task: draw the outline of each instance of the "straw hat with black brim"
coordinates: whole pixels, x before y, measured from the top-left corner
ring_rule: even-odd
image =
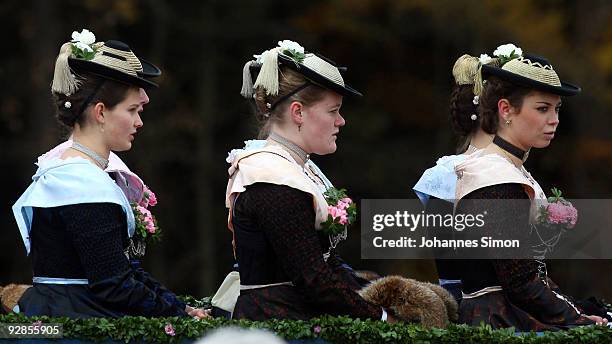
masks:
[[[114,40],[109,40],[100,46],[95,56],[91,60],[87,60],[73,57],[68,57],[68,62],[70,67],[77,72],[88,72],[104,78],[131,85],[137,86],[146,89],[158,87],[156,83],[146,78],[162,75],[160,69],[154,65],[144,60],[138,58],[130,49],[128,45],[122,42]]]
[[[324,88],[331,90],[343,96],[362,96],[362,94],[345,83],[341,73],[347,70],[346,68],[337,66],[334,62],[318,54],[303,52],[303,48],[293,41],[296,46],[302,49],[298,58],[295,50],[289,49],[282,46],[280,41],[279,47],[266,51],[255,60],[246,62],[243,71],[243,83],[241,94],[248,99],[253,97],[254,91],[257,87],[263,87],[268,95],[278,95],[278,75],[279,66],[283,65],[301,74],[307,79],[307,83],[290,92],[276,101],[271,107],[281,102],[311,84],[317,85]],[[256,82],[253,84],[252,80],[256,75]]]
[[[114,40],[104,42],[90,43],[85,46],[88,51],[86,56],[83,49],[79,42],[68,42],[62,45],[56,61],[54,76],[51,88],[52,92],[69,96],[77,92],[81,83],[78,73],[90,73],[98,76],[105,80],[110,80],[147,89],[159,86],[149,79],[161,75],[161,70],[153,64],[136,56],[126,43]]]
[[[562,96],[572,96],[581,92],[581,88],[570,83],[561,81],[554,69],[547,59],[540,56],[529,54],[524,55],[506,62],[502,67],[498,67],[486,64],[482,65],[482,73],[484,80],[491,76],[495,76],[517,85]]]
[[[301,74],[307,79],[315,84],[333,91],[343,96],[362,96],[362,93],[345,84],[340,71],[339,67],[335,65],[332,61],[317,54],[307,54],[302,63],[298,63],[291,58],[282,54],[279,54],[278,59],[281,64]]]

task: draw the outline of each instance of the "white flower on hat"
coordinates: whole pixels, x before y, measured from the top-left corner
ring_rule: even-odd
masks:
[[[305,57],[305,50],[301,45],[296,42],[289,40],[278,41],[278,45],[281,49],[281,53],[291,58],[297,62],[302,63]]]
[[[502,66],[511,60],[518,58],[522,56],[522,49],[513,44],[509,43],[507,44],[501,45],[497,47],[493,54],[499,58],[499,62],[500,66]]]
[[[96,49],[93,45],[96,39],[94,34],[90,31],[84,28],[80,33],[75,30],[72,34],[72,54],[76,57],[81,59],[90,60],[94,57]]]
[[[304,54],[304,49],[299,43],[289,40],[278,41],[278,46],[282,48],[284,50],[288,50],[303,54]]]
[[[487,64],[492,61],[492,59],[489,55],[485,53],[480,55],[479,60],[481,64]]]
[[[94,43],[95,43],[96,39],[94,34],[90,31],[86,29],[82,29],[80,33],[76,31],[73,31],[72,36],[72,40],[73,44],[78,42],[86,45],[90,45]]]
[[[80,42],[76,42],[72,44],[78,49],[83,51],[84,52],[93,52],[93,50],[90,46],[90,45]]]
[[[511,43],[501,45],[497,47],[497,49],[493,52],[493,56],[510,58],[514,56],[512,55],[516,55],[515,57],[523,56],[522,55],[522,49],[518,47]]]

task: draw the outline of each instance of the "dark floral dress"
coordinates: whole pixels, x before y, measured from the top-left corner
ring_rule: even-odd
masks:
[[[496,328],[514,327],[521,331],[536,331],[565,329],[580,325],[588,325],[594,323],[580,314],[581,310],[566,296],[560,293],[547,277],[541,274],[540,265],[536,260],[522,259],[492,259],[488,260],[466,260],[458,268],[463,285],[464,294],[473,293],[487,287],[501,286],[503,290],[491,292],[474,298],[463,298],[460,305],[459,314],[459,322],[477,326],[482,322]],[[462,198],[457,207],[457,213],[487,213],[486,229],[495,232],[501,231],[520,237],[529,234],[529,217],[530,201],[522,186],[518,184],[501,184],[478,189]],[[492,199],[523,200],[517,202],[499,203],[479,201]]]
[[[357,318],[381,319],[382,309],[365,301],[355,292],[360,286],[350,272],[342,266],[341,261],[333,254],[325,261],[322,253],[327,251],[326,241],[329,240],[315,231],[315,214],[311,195],[287,186],[262,183],[256,183],[249,186],[236,199],[232,221],[235,233],[236,254],[239,265],[241,284],[245,286],[264,285],[289,282],[293,285],[283,285],[246,290],[242,290],[235,306],[233,318],[259,320],[275,318],[284,319],[307,319],[325,314],[336,315],[346,315]]]
[[[89,284],[50,284],[36,283],[24,293],[19,302],[20,311],[28,316],[44,315],[57,317],[64,316],[74,318],[101,317],[120,317],[128,315],[153,317],[168,316],[186,316],[184,303],[178,300],[175,295],[154,279],[134,262],[130,262],[124,253],[128,243],[125,215],[120,205],[108,203],[87,203],[47,208],[34,208],[31,234],[33,275],[42,277],[70,279],[86,279]]]

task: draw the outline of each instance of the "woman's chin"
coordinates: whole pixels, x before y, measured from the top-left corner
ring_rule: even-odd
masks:
[[[328,154],[335,153],[337,149],[337,146],[335,142],[332,142],[329,147],[328,151],[329,152],[325,154]]]
[[[131,142],[127,142],[127,143],[119,145],[117,145],[113,147],[111,147],[111,151],[118,152],[127,151],[131,149],[132,148],[132,144]]]
[[[334,153],[337,149],[337,147],[335,143],[333,143],[328,146],[328,147],[314,151],[313,153],[320,156]]]
[[[549,140],[542,140],[533,145],[534,148],[544,148],[548,147],[551,143],[553,141]]]

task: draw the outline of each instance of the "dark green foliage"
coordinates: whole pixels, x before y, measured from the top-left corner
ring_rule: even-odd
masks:
[[[509,343],[612,343],[612,329],[598,326],[583,327],[561,332],[547,332],[538,337],[535,333],[517,334],[512,329],[494,330],[489,326],[472,327],[465,325],[452,325],[447,329],[425,329],[417,325],[400,323],[394,324],[378,321],[353,319],[346,317],[328,317],[316,318],[309,321],[273,320],[262,322],[243,320],[230,320],[219,318],[202,321],[189,318],[159,318],[127,317],[116,319],[101,318],[79,319],[39,317],[28,318],[22,315],[11,314],[0,316],[0,323],[29,323],[39,320],[45,323],[59,323],[63,325],[64,338],[85,340],[99,342],[109,339],[116,341],[131,342],[143,341],[149,342],[175,343],[185,340],[194,340],[201,337],[213,329],[226,326],[237,326],[247,328],[266,328],[287,339],[313,339],[320,338],[332,343]],[[173,336],[165,334],[164,327],[171,323],[177,335]],[[320,326],[320,333],[315,332],[316,326]]]

